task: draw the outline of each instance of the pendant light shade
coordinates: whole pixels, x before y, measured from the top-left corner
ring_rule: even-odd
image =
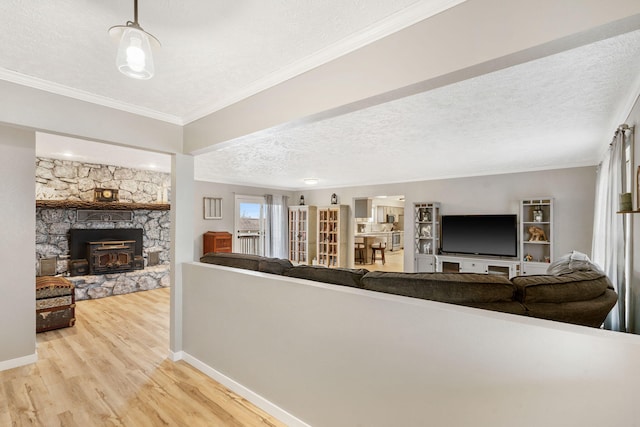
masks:
[[[120,41],[116,59],[116,65],[119,71],[130,77],[140,79],[150,79],[154,74],[154,66],[150,43],[146,33],[133,27],[129,27],[124,30]]]
[[[134,0],[134,22],[129,21],[124,25],[114,26],[109,29],[109,35],[120,43],[119,44],[116,60],[116,65],[119,71],[128,76],[133,78],[146,80],[154,76],[154,65],[152,51],[152,47],[160,47],[159,41],[152,35],[143,30],[138,23],[137,0]]]

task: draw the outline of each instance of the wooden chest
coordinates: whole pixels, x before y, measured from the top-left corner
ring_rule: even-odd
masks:
[[[36,278],[36,332],[42,332],[55,329],[73,326],[75,322],[75,296],[74,285],[68,280],[62,277],[43,276]]]
[[[203,235],[203,254],[214,252],[232,253],[232,237],[231,233],[227,232],[219,232],[209,231]]]

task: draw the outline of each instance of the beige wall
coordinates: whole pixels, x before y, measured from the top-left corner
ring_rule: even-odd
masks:
[[[235,195],[252,196],[263,196],[266,194],[278,194],[289,196],[289,204],[296,204],[296,201],[292,201],[293,192],[273,189],[224,184],[201,181],[195,181],[195,197],[193,201],[193,207],[195,228],[194,237],[194,249],[195,257],[194,261],[197,261],[203,254],[203,242],[202,235],[208,231],[226,231],[233,234],[235,209]],[[222,197],[222,219],[218,220],[209,219],[205,220],[203,213],[203,197]]]
[[[34,261],[35,247],[35,132],[0,125],[0,218],[2,241],[0,248],[0,270],[2,274],[0,281],[0,370],[35,361],[35,265]]]
[[[6,123],[45,132],[54,133],[160,152],[169,153],[182,152],[182,144],[183,130],[181,126],[94,104],[0,80],[0,90],[3,100],[0,104],[0,123]]]
[[[442,204],[441,214],[493,214],[518,213],[518,204],[520,199],[538,197],[553,197],[555,210],[555,252],[557,256],[575,249],[587,254],[591,252],[596,171],[595,166],[520,173],[383,185],[309,191],[302,192],[308,205],[327,205],[333,192],[339,196],[340,203],[350,205],[353,210],[353,199],[360,197],[388,195],[405,195],[405,245],[410,244],[412,225],[411,205],[415,202],[436,201]],[[413,256],[409,249],[405,254],[405,271],[413,271]],[[353,235],[353,226],[351,222],[349,234]],[[299,198],[300,193],[295,193],[294,200]],[[351,261],[354,254],[350,253]]]

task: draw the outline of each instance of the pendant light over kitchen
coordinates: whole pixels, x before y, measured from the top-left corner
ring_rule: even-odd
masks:
[[[119,42],[118,52],[116,58],[116,65],[119,71],[128,76],[133,78],[146,80],[152,78],[154,74],[154,65],[151,47],[160,48],[160,43],[157,38],[145,31],[138,23],[138,0],[134,0],[134,22],[127,21],[125,25],[112,26],[109,30],[110,36]]]

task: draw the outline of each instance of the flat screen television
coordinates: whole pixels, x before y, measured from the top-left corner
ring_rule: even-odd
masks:
[[[517,215],[446,215],[441,217],[441,252],[451,254],[468,254],[511,257],[517,257],[518,236]]]

